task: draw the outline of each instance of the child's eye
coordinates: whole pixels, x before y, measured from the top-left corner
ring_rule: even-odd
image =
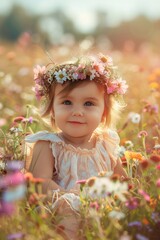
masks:
[[[87,103],[86,101],[84,105],[87,106],[94,106],[94,103],[89,101],[87,101]]]
[[[71,105],[72,104],[70,100],[65,100],[65,102],[64,100],[62,104],[67,105]]]

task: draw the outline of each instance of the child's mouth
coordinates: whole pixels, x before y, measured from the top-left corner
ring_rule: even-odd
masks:
[[[83,122],[75,121],[68,121],[68,123],[75,124],[85,124]]]

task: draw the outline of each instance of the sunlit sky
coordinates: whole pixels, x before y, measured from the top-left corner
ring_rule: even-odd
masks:
[[[0,4],[0,13],[4,13],[10,10],[14,3],[18,3],[28,10],[33,13],[39,13],[44,14],[52,12],[58,8],[65,10],[67,14],[73,18],[77,27],[84,29],[84,31],[94,27],[96,23],[96,19],[94,13],[96,9],[102,10],[107,12],[108,17],[107,22],[111,25],[115,25],[119,23],[124,20],[128,20],[133,18],[138,15],[142,14],[154,19],[160,18],[160,0],[6,0],[2,0]]]

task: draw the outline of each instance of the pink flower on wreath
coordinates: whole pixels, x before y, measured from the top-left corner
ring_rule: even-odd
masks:
[[[86,75],[84,69],[85,71],[86,66],[84,64],[80,64],[77,68],[75,73],[77,74],[73,76],[75,78],[73,79],[78,79],[82,80],[86,79]]]
[[[38,65],[33,69],[34,75],[34,79],[37,84],[40,84],[41,83],[41,79],[46,72],[46,67],[44,66],[40,67],[42,66]]]
[[[128,85],[127,85],[125,80],[123,80],[120,78],[114,81],[110,81],[110,80],[105,84],[107,87],[107,93],[110,94],[115,93],[115,92],[119,94],[125,94],[128,88]]]
[[[95,61],[92,66],[92,67],[95,71],[101,75],[105,74],[104,73],[105,67],[104,69],[104,64],[100,63],[102,62]]]
[[[128,88],[128,84],[127,86],[126,81],[121,78],[117,79],[117,93],[121,94],[125,94]]]
[[[37,83],[34,88],[35,95],[38,101],[39,100],[40,100],[43,95],[42,90],[39,89],[39,85]]]
[[[105,84],[107,88],[107,92],[108,94],[112,94],[112,93],[116,92],[117,88],[117,83],[115,82],[109,82],[105,83]]]

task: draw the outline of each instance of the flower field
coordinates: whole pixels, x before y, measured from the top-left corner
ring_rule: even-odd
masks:
[[[144,44],[136,50],[129,47],[124,48],[120,51],[116,50],[108,50],[89,44],[86,47],[85,42],[72,47],[62,46],[50,47],[47,51],[42,47],[32,43],[25,37],[13,45],[0,43],[0,114],[0,209],[0,239],[5,240],[11,239],[40,240],[63,239],[59,233],[63,230],[58,227],[59,219],[55,217],[54,213],[51,209],[51,202],[41,191],[41,179],[36,179],[28,172],[24,170],[26,165],[25,157],[26,151],[24,144],[24,138],[27,134],[50,128],[41,118],[37,110],[38,106],[33,90],[33,68],[37,65],[45,65],[52,61],[59,63],[75,55],[101,52],[105,55],[110,55],[118,67],[119,71],[129,86],[127,93],[124,98],[126,106],[119,121],[117,126],[121,141],[119,149],[119,154],[128,175],[127,179],[121,179],[116,175],[112,175],[104,172],[95,177],[79,182],[81,189],[80,197],[81,203],[80,209],[81,225],[79,233],[79,239],[95,240],[101,240],[105,239],[112,240],[158,240],[160,233],[160,116],[159,112],[160,104],[160,60],[159,53],[155,52],[148,44]],[[42,211],[36,211],[38,205]]]

